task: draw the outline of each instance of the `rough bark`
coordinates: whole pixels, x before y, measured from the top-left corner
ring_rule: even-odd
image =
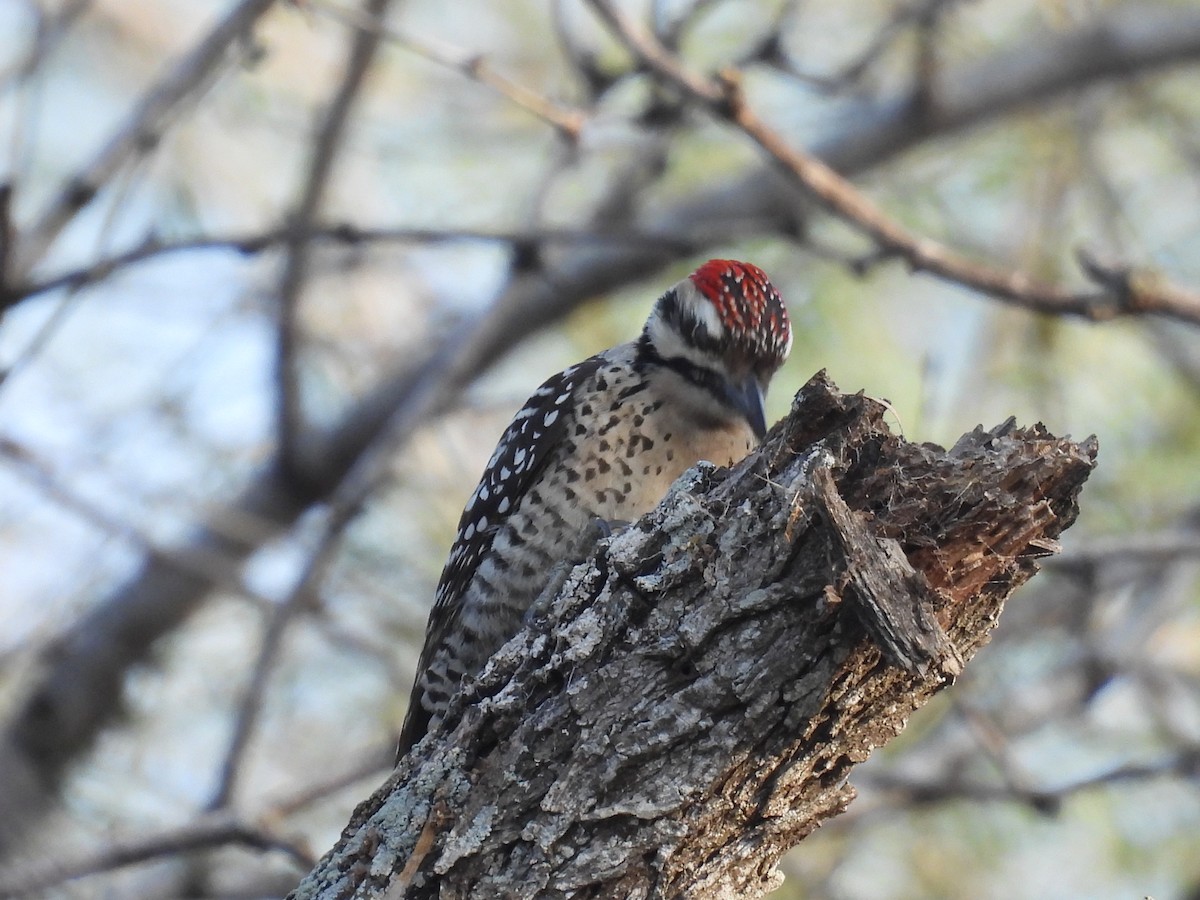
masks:
[[[1031,576],[1077,514],[1076,497],[1095,463],[1095,439],[1079,444],[1009,423],[965,435],[952,449],[906,442],[888,432],[883,405],[863,396],[842,396],[821,373],[806,386],[760,450],[731,471],[697,466],[643,521],[607,539],[540,601],[527,627],[495,656],[474,686],[458,697],[443,728],[422,741],[381,788],[358,808],[339,842],[295,891],[293,898],[400,897],[755,897],[778,884],[778,857],[852,800],[851,768],[900,732],[910,714],[948,684],[987,640],[1008,595]]]

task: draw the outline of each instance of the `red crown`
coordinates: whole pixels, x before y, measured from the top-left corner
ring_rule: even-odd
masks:
[[[750,343],[758,352],[773,355],[781,362],[790,348],[791,338],[790,323],[781,296],[761,269],[752,264],[733,260],[713,259],[700,266],[690,277],[698,289],[714,306],[723,325],[735,341]]]

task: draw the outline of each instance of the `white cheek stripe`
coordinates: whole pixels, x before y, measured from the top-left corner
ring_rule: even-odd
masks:
[[[726,330],[715,307],[699,290],[689,277],[676,285],[675,290],[680,303],[698,319],[715,339],[719,339],[724,336]]]
[[[660,355],[667,359],[682,358],[700,367],[720,371],[722,361],[707,354],[698,348],[686,343],[678,333],[664,322],[659,316],[655,315],[650,322],[648,328],[650,339]]]

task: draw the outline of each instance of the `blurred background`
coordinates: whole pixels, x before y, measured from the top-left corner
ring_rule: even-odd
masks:
[[[766,270],[789,304],[796,344],[768,399],[775,419],[810,375],[825,368],[841,388],[887,399],[906,438],[947,444],[978,424],[1043,421],[1056,435],[1099,436],[1101,457],[1061,556],[1011,601],[991,645],[896,741],[854,772],[859,799],[785,858],[782,898],[1200,898],[1200,79],[1200,11],[1195,4],[1066,0],[630,1],[620,8],[701,73],[736,65],[754,109],[793,143],[825,158],[914,234],[1091,299],[1097,321],[1002,301],[889,260],[861,232],[822,213],[747,139],[641,69],[583,0],[346,0],[0,0],[0,859],[0,894],[71,897],[282,897],[388,773],[434,587],[463,505],[507,420],[546,375],[637,333],[655,297],[710,256],[748,259]],[[1136,285],[1177,290],[1167,314],[1140,315],[1080,266],[1080,250]]]

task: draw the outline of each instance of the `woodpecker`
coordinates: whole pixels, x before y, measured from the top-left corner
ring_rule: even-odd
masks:
[[[593,522],[633,521],[654,507],[678,477],[700,459],[731,466],[756,446],[766,432],[764,398],[771,378],[788,357],[792,337],[784,301],[761,269],[749,263],[715,258],[659,297],[639,337],[582,361],[549,378],[529,398],[503,434],[460,519],[456,538],[438,584],[399,748],[400,757],[439,721],[462,680],[477,676],[490,656],[520,629],[524,614],[546,585],[556,561],[580,559],[597,537]]]

